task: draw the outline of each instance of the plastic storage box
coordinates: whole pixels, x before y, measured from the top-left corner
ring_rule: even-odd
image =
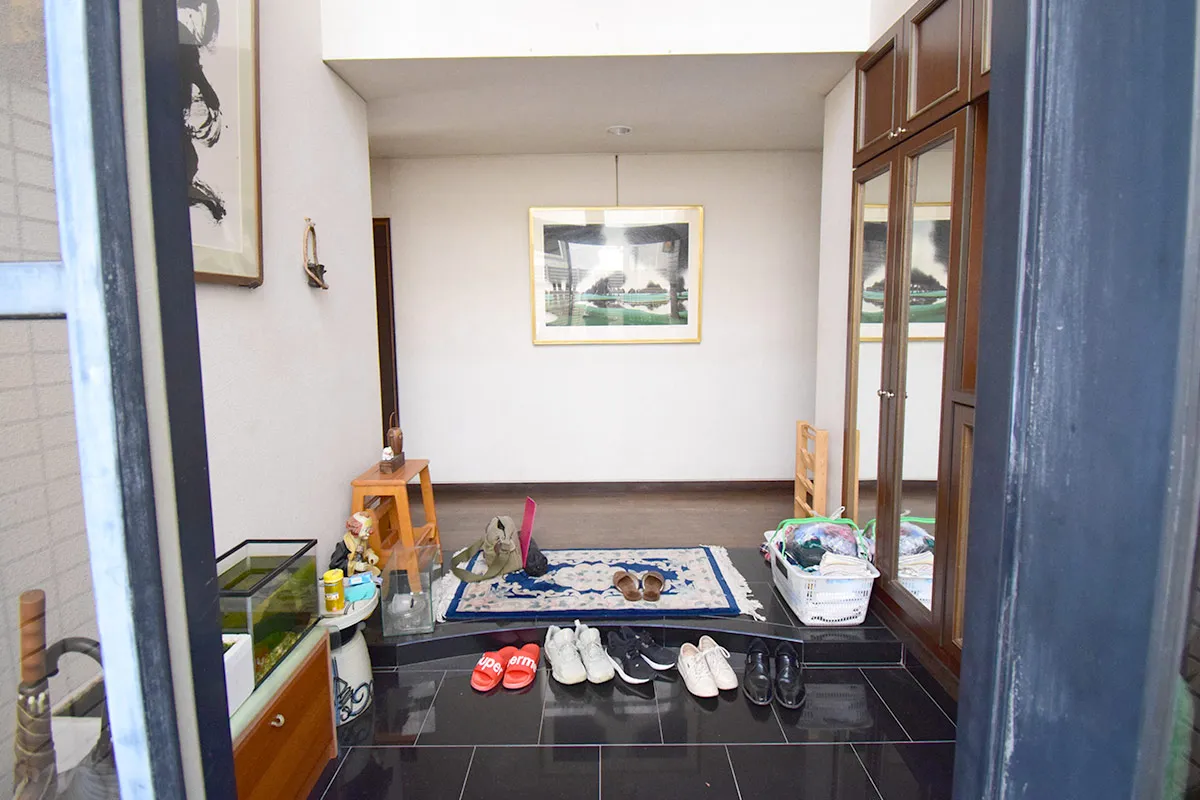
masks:
[[[873,565],[868,564],[871,574],[869,578],[828,577],[808,572],[790,563],[773,543],[771,550],[773,582],[780,593],[802,623],[809,626],[849,626],[858,625],[865,621],[874,580],[880,574]]]
[[[217,564],[220,609],[222,616],[222,632],[250,634],[254,665],[254,685],[258,686],[317,620],[319,605],[315,551],[316,540],[247,540],[221,556]]]
[[[435,602],[432,589],[440,576],[442,563],[440,547],[436,543],[409,548],[399,545],[394,547],[382,576],[383,580],[381,599],[383,632],[385,636],[397,636],[432,632],[435,625]]]

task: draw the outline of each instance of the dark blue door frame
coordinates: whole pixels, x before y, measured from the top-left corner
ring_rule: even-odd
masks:
[[[995,0],[978,413],[968,556],[964,653],[954,798],[1161,798],[1196,534],[1197,337],[1195,159],[1196,2],[1166,0]]]

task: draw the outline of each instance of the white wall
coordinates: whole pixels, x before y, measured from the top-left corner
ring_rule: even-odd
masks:
[[[842,504],[842,479],[845,418],[846,353],[851,226],[854,74],[851,70],[825,98],[822,165],[818,323],[816,346],[816,395],[814,425],[829,432],[828,508],[831,512]]]
[[[873,0],[787,0],[743,0],[733,15],[726,0],[609,0],[587,3],[564,3],[559,0],[448,0],[322,0],[323,53],[326,59],[383,59],[765,53],[852,52],[867,49]]]
[[[869,19],[869,43],[873,43],[889,29],[913,4],[915,0],[870,0]]]
[[[396,282],[401,416],[409,455],[433,458],[435,481],[454,482],[790,479],[793,473],[795,420],[813,418],[820,158],[815,152],[622,155],[620,162],[620,202],[627,205],[702,204],[705,208],[702,344],[532,346],[530,324],[528,207],[536,205],[611,205],[614,201],[614,158],[603,155],[453,158],[386,161],[375,164],[375,216],[391,216]]]
[[[260,7],[260,46],[264,285],[256,290],[199,284],[197,288],[210,473],[218,555],[246,538],[319,538],[321,563],[339,536],[349,509],[349,481],[377,459],[380,445],[378,355],[375,318],[369,170],[365,103],[320,61],[319,0],[263,0]],[[304,217],[316,223],[320,259],[328,268],[329,292],[308,288],[301,269]]]

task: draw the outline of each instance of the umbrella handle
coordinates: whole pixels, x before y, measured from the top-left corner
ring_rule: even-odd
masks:
[[[38,683],[46,678],[46,638],[45,615],[46,600],[44,590],[37,589],[24,592],[20,595],[19,609],[21,670],[21,682],[31,685]]]

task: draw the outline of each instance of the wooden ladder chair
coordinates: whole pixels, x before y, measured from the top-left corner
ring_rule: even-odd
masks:
[[[795,482],[794,487],[794,502],[793,517],[798,518],[817,516],[825,516],[827,511],[828,431],[817,429],[805,421],[798,421],[797,426]]]

